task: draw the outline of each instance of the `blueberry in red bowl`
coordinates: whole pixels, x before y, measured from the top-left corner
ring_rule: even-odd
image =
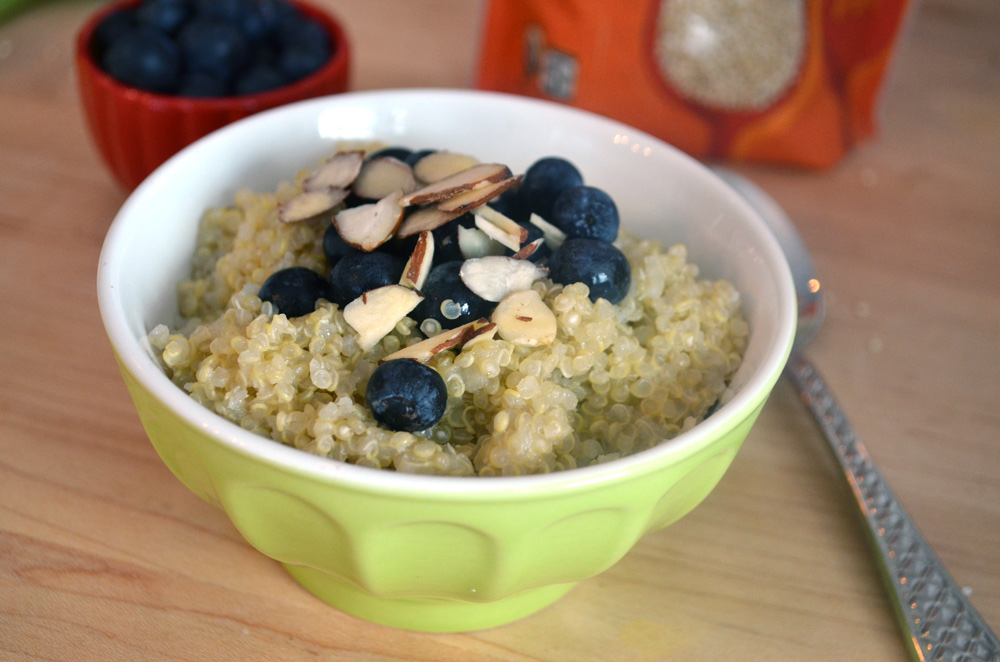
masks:
[[[345,92],[350,75],[350,45],[345,30],[331,13],[301,0],[223,0],[204,2],[189,0],[116,0],[98,10],[78,32],[75,51],[76,69],[83,111],[98,152],[118,182],[126,189],[133,189],[157,167],[182,148],[214,130],[259,111],[302,100]],[[187,49],[181,46],[182,33],[199,24],[212,24],[211,38],[195,39],[189,35]],[[296,40],[289,37],[297,31],[296,25],[313,36]]]

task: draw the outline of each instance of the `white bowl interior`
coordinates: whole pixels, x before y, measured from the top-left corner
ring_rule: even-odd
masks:
[[[127,200],[110,229],[101,258],[98,281],[101,310],[112,344],[134,374],[182,415],[240,445],[306,471],[328,471],[331,463],[252,435],[206,411],[169,382],[155,362],[145,335],[158,323],[177,321],[175,284],[187,276],[199,218],[206,208],[230,203],[240,188],[270,191],[300,169],[315,166],[341,140],[375,140],[417,148],[446,149],[508,164],[514,172],[522,172],[536,159],[553,154],[567,158],[579,167],[588,183],[609,191],[619,208],[624,226],[638,235],[687,244],[689,256],[705,277],[729,279],[741,291],[752,334],[746,357],[733,382],[737,396],[701,426],[647,453],[669,454],[672,448],[708,435],[727,409],[742,408],[783,363],[794,333],[795,298],[787,265],[773,236],[749,206],[715,175],[692,159],[647,134],[604,118],[546,102],[485,92],[430,90],[406,90],[346,94],[303,102],[250,117],[213,134],[180,152],[149,177]],[[433,477],[411,477],[353,467],[375,481],[433,481]],[[540,475],[529,479],[560,480]],[[636,462],[635,456],[617,462]]]

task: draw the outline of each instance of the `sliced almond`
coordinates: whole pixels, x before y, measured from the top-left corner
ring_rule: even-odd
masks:
[[[305,221],[319,216],[333,209],[347,198],[348,190],[335,188],[321,191],[306,191],[278,205],[278,217],[281,222],[289,223]]]
[[[505,246],[494,240],[482,230],[475,227],[469,228],[459,225],[457,232],[457,239],[460,251],[464,259],[478,258],[490,255],[502,255],[505,250]]]
[[[404,195],[418,189],[418,184],[411,167],[402,161],[393,157],[385,156],[370,159],[363,164],[353,186],[354,193],[360,197],[370,200],[378,200],[399,189]]]
[[[433,234],[429,231],[423,231],[418,236],[415,247],[404,268],[400,283],[402,285],[416,289],[421,289],[431,269],[435,248]]]
[[[418,305],[424,296],[415,290],[401,285],[387,285],[367,292],[347,304],[343,310],[344,320],[358,333],[358,343],[364,352],[375,346],[381,339],[395,328],[396,324]]]
[[[502,180],[475,187],[438,202],[438,208],[447,211],[455,211],[463,213],[479,208],[519,183],[520,177],[510,177]]]
[[[352,151],[338,153],[318,166],[303,182],[303,191],[323,191],[331,189],[347,189],[355,180],[361,170],[364,159],[364,151]]]
[[[477,165],[479,161],[472,156],[444,151],[435,151],[421,158],[414,166],[414,173],[421,182],[429,184],[439,181],[449,176]]]
[[[488,163],[475,165],[445,177],[404,196],[400,203],[404,206],[415,204],[423,204],[443,200],[469,190],[486,186],[495,182],[511,178],[511,172],[505,165],[496,163]]]
[[[561,229],[550,223],[536,213],[532,213],[528,221],[540,229],[548,245],[555,251],[564,242],[567,236]]]
[[[443,351],[464,345],[468,338],[475,337],[477,330],[487,326],[495,326],[483,318],[443,332],[424,340],[403,348],[385,357],[381,361],[386,361],[401,358],[410,358],[425,363],[429,362],[435,355]]]
[[[475,210],[473,214],[476,227],[480,229],[490,237],[516,253],[520,250],[522,241],[527,238],[528,230],[486,205]]]
[[[526,260],[538,250],[545,241],[545,238],[539,238],[531,242],[522,246],[512,257],[515,259]]]
[[[396,191],[376,202],[345,209],[337,213],[334,218],[334,223],[338,232],[345,243],[365,251],[372,251],[393,236],[403,219],[403,209],[398,203],[400,192]]]
[[[457,218],[463,214],[443,211],[434,206],[426,206],[412,212],[405,217],[396,234],[400,238],[405,238],[422,232],[436,229]]]
[[[488,301],[499,302],[513,292],[530,288],[534,282],[548,274],[548,269],[529,261],[503,256],[487,256],[465,260],[460,269],[460,279],[473,293]]]
[[[481,341],[493,338],[496,334],[497,324],[491,321],[490,323],[474,328],[465,340],[462,345],[463,350]]]
[[[498,335],[503,339],[514,344],[524,346],[536,346],[549,344],[556,338],[557,324],[555,315],[542,299],[536,290],[528,289],[511,293],[496,306],[491,318],[495,322]]]
[[[525,242],[529,234],[528,229],[494,208],[487,205],[479,208],[475,213],[513,236],[517,237],[519,243]]]

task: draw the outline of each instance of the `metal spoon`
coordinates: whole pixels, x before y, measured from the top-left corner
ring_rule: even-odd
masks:
[[[714,171],[747,200],[770,226],[788,259],[798,296],[799,324],[791,355],[784,372],[799,390],[802,399],[819,425],[831,451],[849,485],[865,525],[879,567],[914,659],[959,662],[1000,661],[1000,641],[968,600],[965,593],[954,581],[901,504],[850,424],[821,376],[803,354],[804,347],[816,336],[825,314],[823,294],[807,248],[790,219],[774,200],[746,178],[723,168]]]

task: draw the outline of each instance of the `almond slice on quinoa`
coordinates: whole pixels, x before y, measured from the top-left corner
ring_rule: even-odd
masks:
[[[364,151],[356,150],[338,153],[315,168],[303,182],[303,191],[323,191],[333,189],[347,189],[355,180],[361,170],[364,159]]]
[[[447,211],[457,211],[463,213],[483,206],[520,182],[520,177],[510,177],[462,192],[438,202],[438,208]]]
[[[462,215],[461,212],[449,212],[443,211],[432,205],[430,206],[422,207],[408,214],[403,221],[397,231],[396,236],[400,238],[405,238],[416,234],[420,232],[433,230],[446,224]]]
[[[344,201],[348,197],[347,189],[333,188],[320,191],[306,191],[278,205],[278,219],[284,223],[291,223],[300,222],[312,219],[332,210]]]
[[[443,178],[406,195],[400,200],[403,206],[441,201],[461,193],[486,186],[495,182],[511,178],[511,172],[505,165],[496,163],[488,163],[475,165]]]
[[[405,266],[401,277],[400,284],[417,290],[421,289],[431,269],[435,248],[434,238],[431,231],[423,231],[418,236],[414,249]]]
[[[424,340],[403,348],[383,358],[381,362],[402,358],[410,358],[425,363],[429,362],[435,355],[446,350],[463,346],[469,339],[479,335],[479,330],[487,326],[494,326],[487,319],[483,318],[440,333]]]
[[[416,290],[400,285],[386,285],[366,292],[346,305],[343,310],[344,320],[358,333],[358,343],[363,351],[371,349],[417,306],[424,297]]]
[[[468,155],[444,151],[436,151],[428,154],[414,164],[414,173],[419,180],[427,185],[437,182],[451,175],[479,164],[478,159]]]
[[[369,200],[378,200],[398,190],[405,194],[412,192],[419,187],[411,166],[396,158],[388,156],[372,158],[363,164],[353,184],[353,192],[360,197]]]
[[[395,233],[403,218],[403,210],[398,201],[401,194],[398,190],[375,202],[341,210],[334,217],[334,223],[337,231],[345,242],[353,247],[369,252],[386,242]]]
[[[470,347],[476,343],[480,342],[487,339],[491,339],[496,335],[497,327],[495,322],[490,322],[482,326],[479,326],[473,329],[464,341],[462,345],[463,350]]]
[[[462,282],[475,294],[488,301],[499,302],[513,292],[530,288],[534,282],[548,274],[547,269],[530,261],[503,256],[485,256],[485,257],[464,260],[459,272]]]
[[[497,326],[497,333],[503,339],[516,345],[527,346],[536,346],[549,344],[555,340],[557,329],[557,321],[555,315],[542,299],[537,290],[527,289],[512,293],[499,302],[490,318]]]

